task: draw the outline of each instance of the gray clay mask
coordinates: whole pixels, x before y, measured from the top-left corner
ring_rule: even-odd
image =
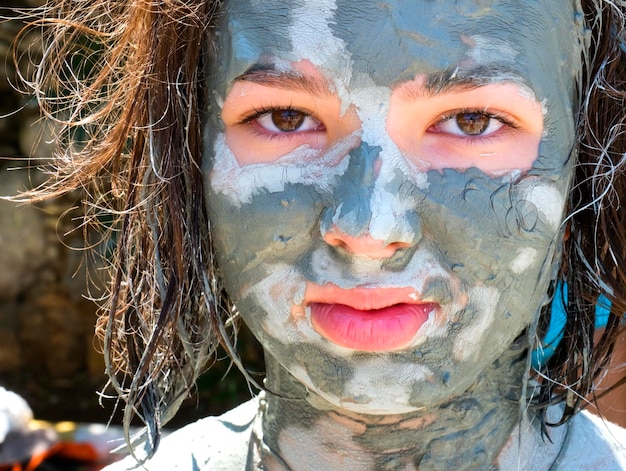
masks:
[[[207,126],[206,184],[215,245],[226,286],[245,320],[269,354],[309,390],[337,407],[373,414],[404,413],[442,401],[465,390],[532,323],[544,303],[562,233],[561,224],[572,171],[574,84],[580,72],[580,30],[574,5],[562,1],[492,2],[420,1],[416,2],[338,1],[255,2],[230,1],[220,34],[221,63],[213,73],[215,113]]]

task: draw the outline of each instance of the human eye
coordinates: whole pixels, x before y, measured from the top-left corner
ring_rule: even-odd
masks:
[[[474,167],[492,176],[499,176],[514,170],[529,170],[537,159],[539,146],[543,133],[543,105],[533,98],[533,91],[514,83],[492,83],[475,87],[454,89],[438,93],[425,89],[421,82],[400,85],[393,93],[387,127],[390,136],[406,157],[416,163],[419,169],[468,169]]]
[[[254,125],[261,129],[259,131],[274,135],[279,135],[291,133],[319,132],[325,129],[321,121],[305,111],[289,107],[283,108],[264,108],[256,110],[252,115],[247,117],[243,120],[243,124]]]
[[[293,90],[287,87],[277,87],[245,81],[237,81],[226,97],[221,107],[221,118],[227,145],[240,165],[263,163],[271,163],[288,156],[298,149],[305,151],[308,160],[322,153],[335,143],[353,133],[356,129],[352,113],[341,114],[341,102],[336,94],[324,93],[315,96],[308,91]],[[298,161],[299,156],[294,158],[294,162]]]
[[[482,110],[461,110],[448,113],[441,118],[427,130],[430,132],[439,133],[462,137],[487,137],[492,135],[505,128],[517,129],[517,125],[510,118],[500,115]]]

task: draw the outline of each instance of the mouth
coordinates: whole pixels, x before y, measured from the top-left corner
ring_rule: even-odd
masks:
[[[334,344],[350,349],[362,351],[388,351],[399,350],[408,346],[415,337],[422,326],[429,318],[430,313],[438,308],[438,304],[420,301],[414,288],[394,288],[382,289],[360,288],[345,290],[330,284],[323,286],[308,284],[305,296],[305,302],[310,308],[312,325],[315,331]]]

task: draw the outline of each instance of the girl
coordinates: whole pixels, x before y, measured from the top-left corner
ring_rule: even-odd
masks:
[[[109,302],[98,326],[111,382],[125,403],[125,426],[137,414],[147,425],[143,449],[128,436],[132,456],[113,468],[194,469],[344,470],[349,469],[621,469],[626,466],[623,431],[578,412],[609,360],[625,304],[623,198],[624,3],[599,0],[458,1],[232,0],[61,2],[46,12],[50,41],[32,84],[47,115],[66,124],[53,181],[36,196],[53,195],[85,185],[93,215],[107,205],[118,218]],[[159,447],[160,427],[171,418],[220,343],[245,375],[235,349],[237,318],[241,317],[264,346],[267,372],[260,396],[219,418],[209,418],[178,431]],[[607,329],[597,343],[593,337],[596,312],[608,311]]]

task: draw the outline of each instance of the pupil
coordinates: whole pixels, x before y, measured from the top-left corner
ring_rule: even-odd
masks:
[[[305,116],[303,113],[295,110],[274,110],[271,114],[272,122],[279,130],[287,132],[297,130],[302,124],[304,122]]]
[[[457,126],[467,135],[478,135],[483,133],[488,127],[491,118],[483,113],[459,113],[456,117]]]

